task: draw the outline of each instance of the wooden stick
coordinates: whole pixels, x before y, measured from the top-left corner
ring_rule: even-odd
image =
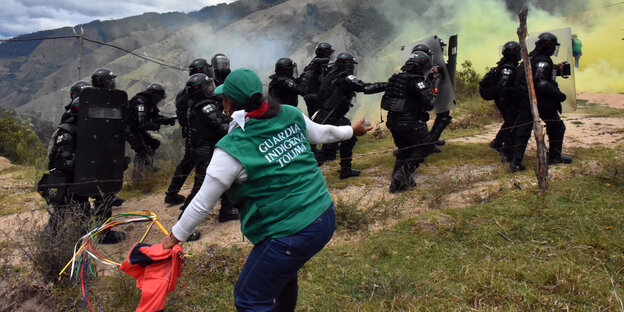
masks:
[[[531,110],[533,117],[533,131],[537,145],[537,163],[535,171],[540,191],[548,190],[548,172],[547,153],[544,138],[543,124],[542,126],[539,116],[538,104],[535,92],[531,64],[529,58],[526,44],[527,28],[526,21],[528,13],[528,7],[518,13],[520,24],[517,30],[525,72],[527,87],[531,104]]]

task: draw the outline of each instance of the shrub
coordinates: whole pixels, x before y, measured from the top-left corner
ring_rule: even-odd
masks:
[[[463,101],[475,97],[479,96],[478,92],[481,76],[473,69],[471,61],[467,60],[461,64],[461,70],[456,71],[455,88],[455,95],[458,100]]]
[[[5,112],[0,118],[0,155],[6,157],[13,162],[20,164],[37,164],[42,163],[45,158],[45,149],[34,132],[30,125],[25,124],[18,122],[13,113],[9,112]]]

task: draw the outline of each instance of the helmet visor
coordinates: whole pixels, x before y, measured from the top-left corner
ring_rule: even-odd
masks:
[[[230,61],[227,57],[223,56],[217,56],[214,61],[213,67],[214,70],[218,70],[229,69],[230,67]]]

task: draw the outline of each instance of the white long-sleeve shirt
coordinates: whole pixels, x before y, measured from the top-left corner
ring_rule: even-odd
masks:
[[[235,158],[223,150],[217,147],[214,152],[213,156],[207,169],[205,178],[201,187],[197,194],[186,208],[181,218],[174,226],[172,230],[173,235],[181,241],[185,241],[192,233],[194,228],[205,220],[223,193],[235,182],[241,183],[247,180],[247,172],[241,163]],[[311,145],[331,143],[343,141],[349,139],[353,136],[353,130],[351,126],[342,126],[324,125],[318,124],[310,120],[307,116],[303,115],[306,125],[307,138]],[[234,120],[230,123],[230,131],[236,127],[240,127],[244,130],[244,124],[247,119],[244,111],[237,111],[232,116]]]

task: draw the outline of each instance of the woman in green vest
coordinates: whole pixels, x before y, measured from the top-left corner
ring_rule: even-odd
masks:
[[[578,38],[577,34],[573,34],[572,37],[572,42],[573,56],[575,60],[575,67],[579,69],[579,62],[580,58],[582,55],[582,44],[579,38]]]
[[[294,107],[266,101],[262,94],[262,84],[258,76],[250,69],[237,69],[232,72],[214,92],[223,94],[225,111],[233,118],[229,133],[218,142],[203,185],[180,219],[173,228],[170,237],[163,242],[166,249],[181,241],[185,241],[197,226],[207,217],[222,193],[226,191],[239,211],[242,233],[254,246],[236,283],[234,293],[237,311],[294,311],[298,294],[297,272],[311,257],[323,248],[332,237],[335,226],[335,217],[332,200],[323,177],[309,145],[343,141],[371,130],[373,126],[363,126],[364,118],[350,126],[336,126],[315,124]]]

